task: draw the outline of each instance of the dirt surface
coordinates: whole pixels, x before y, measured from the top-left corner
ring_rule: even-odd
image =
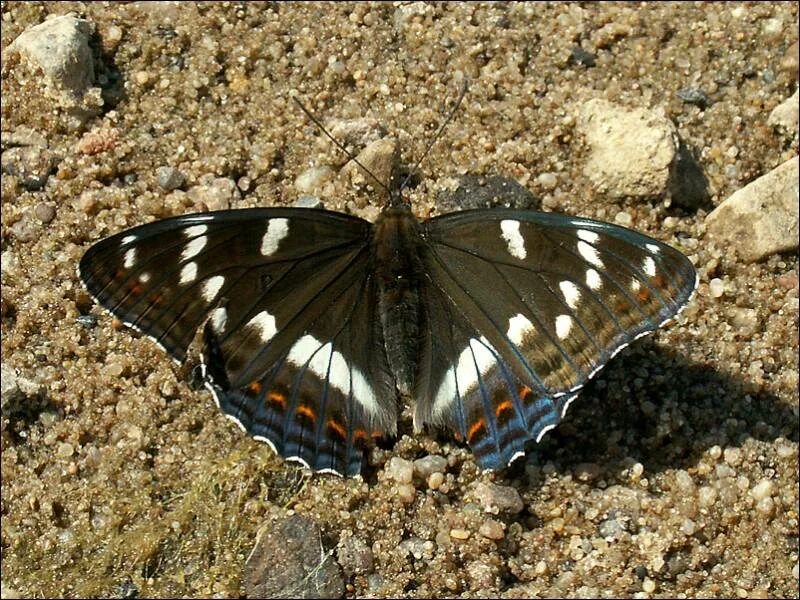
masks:
[[[2,407],[2,596],[240,597],[244,592],[243,566],[261,527],[291,510],[314,518],[331,545],[354,539],[373,556],[367,569],[345,569],[346,594],[355,597],[593,597],[798,597],[798,259],[793,253],[746,264],[705,238],[704,217],[731,193],[798,153],[797,139],[766,126],[769,112],[797,89],[797,7],[796,3],[457,4],[57,3],[2,3],[2,48],[49,15],[74,11],[96,27],[91,43],[103,103],[98,115],[77,123],[51,107],[37,85],[3,57],[2,135],[28,126],[43,135],[56,164],[42,189],[28,189],[17,175],[2,176],[2,361],[20,377],[19,392]],[[419,157],[465,77],[472,83],[459,113],[424,163],[410,197],[420,217],[436,213],[436,199],[454,177],[504,175],[529,189],[545,209],[623,223],[683,249],[700,271],[699,292],[677,323],[621,353],[581,395],[562,424],[525,458],[501,473],[481,473],[467,449],[443,435],[414,435],[406,413],[399,440],[373,451],[363,480],[309,475],[243,434],[216,409],[209,393],[190,388],[190,367],[178,367],[147,340],[112,326],[112,319],[90,305],[74,272],[79,258],[92,242],[136,224],[209,207],[219,197],[190,191],[211,176],[235,181],[230,207],[291,205],[301,195],[295,180],[312,166],[328,166],[335,175],[346,161],[290,102],[294,93],[326,124],[357,120],[397,137],[406,164]],[[703,171],[706,197],[610,198],[595,191],[583,171],[587,147],[574,131],[576,110],[594,97],[632,108],[662,108]],[[327,207],[374,218],[382,200],[355,177],[333,176],[316,191]],[[401,486],[384,468],[393,457],[413,460],[432,453],[448,459],[442,477]],[[488,514],[474,496],[479,482],[515,487],[523,502],[523,510]],[[158,184],[157,168],[178,168],[187,180],[169,193]]]

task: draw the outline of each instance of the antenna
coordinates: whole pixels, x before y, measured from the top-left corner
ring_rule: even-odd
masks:
[[[346,147],[332,136],[321,123],[302,103],[297,97],[292,96],[293,100],[306,115],[347,157],[357,165],[377,183],[379,187],[383,189],[388,195],[391,195],[389,188],[382,182],[353,155]]]
[[[400,186],[399,191],[405,188],[412,175],[419,167],[441,135],[446,126],[450,123],[459,107],[467,91],[468,87],[467,78],[462,81],[462,87],[459,95],[453,107],[428,144],[425,150],[420,158],[410,170]]]
[[[431,139],[422,155],[409,172],[394,194],[386,184],[382,182],[368,169],[341,143],[333,137],[322,124],[303,104],[295,95],[292,99],[305,114],[334,144],[340,150],[352,161],[357,165],[377,183],[379,187],[385,191],[389,197],[392,204],[400,201],[400,193],[407,185],[412,175],[419,167],[441,135],[446,126],[450,123],[463,100],[468,88],[468,81],[464,78],[459,95],[454,105]]]

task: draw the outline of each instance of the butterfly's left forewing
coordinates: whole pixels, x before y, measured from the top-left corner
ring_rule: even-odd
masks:
[[[394,431],[396,416],[392,379],[386,361],[376,310],[377,296],[369,268],[370,223],[337,213],[304,209],[253,209],[189,215],[141,226],[103,240],[91,248],[81,260],[80,275],[93,297],[114,315],[153,339],[177,360],[182,361],[198,328],[204,328],[204,373],[206,382],[223,410],[251,434],[270,443],[283,457],[295,459],[316,469],[355,474],[360,468],[362,449],[371,436]]]
[[[662,243],[632,231],[605,223],[529,211],[494,210],[464,212],[441,216],[424,223],[426,287],[430,329],[453,328],[453,346],[444,360],[429,356],[423,346],[420,374],[416,419],[418,425],[428,422],[449,425],[467,439],[483,467],[500,468],[521,453],[525,440],[539,438],[559,421],[579,389],[623,347],[667,322],[687,302],[697,283],[694,268],[682,254]]]

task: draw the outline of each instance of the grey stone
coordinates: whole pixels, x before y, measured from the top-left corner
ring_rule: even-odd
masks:
[[[754,262],[775,253],[798,250],[798,222],[800,187],[798,180],[800,159],[793,157],[776,168],[737,191],[717,207],[706,219],[707,232],[721,246],[732,248],[747,262]]]
[[[415,476],[426,480],[433,473],[444,473],[448,465],[448,461],[445,457],[437,455],[429,455],[413,461],[413,471]]]
[[[349,576],[370,573],[374,570],[374,555],[369,545],[359,538],[351,536],[341,539],[337,547],[337,555],[338,561],[345,575]]]
[[[185,177],[183,173],[174,167],[166,166],[161,166],[156,169],[156,176],[158,185],[163,189],[167,191],[172,191],[181,187],[185,181]]]
[[[480,503],[486,512],[506,512],[512,514],[516,514],[523,510],[524,504],[517,490],[513,487],[490,484],[480,482],[475,487],[473,491],[473,495]]]
[[[536,209],[540,207],[540,203],[534,195],[515,180],[501,176],[490,176],[484,177],[472,175],[466,175],[456,179],[452,179],[443,191],[437,192],[436,205],[441,213],[477,208],[507,207],[521,209]]]
[[[321,532],[316,522],[308,517],[296,514],[272,523],[260,537],[245,564],[244,575],[245,590],[248,598],[341,598],[344,593],[344,583],[340,567],[332,556],[332,551],[325,549]]]

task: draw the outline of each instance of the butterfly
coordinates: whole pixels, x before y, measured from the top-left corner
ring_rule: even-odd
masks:
[[[318,471],[352,475],[360,472],[364,453],[374,438],[396,434],[398,392],[415,400],[414,427],[447,427],[471,447],[481,468],[500,469],[524,453],[527,441],[538,440],[559,422],[583,385],[625,346],[669,321],[688,301],[696,286],[696,270],[682,253],[659,241],[617,225],[559,214],[509,209],[480,209],[449,213],[419,222],[407,204],[394,197],[373,224],[351,215],[319,209],[271,208],[229,210],[180,216],[134,227],[90,246],[79,264],[80,279],[97,302],[129,326],[147,335],[180,362],[199,328],[203,328],[202,379],[221,409],[245,431],[269,444],[278,454]]]
[[[397,434],[398,394],[413,401],[413,428],[445,427],[470,446],[480,467],[499,470],[524,454],[527,441],[538,441],[562,419],[581,388],[622,348],[670,321],[690,299],[697,285],[696,271],[686,256],[664,243],[621,226],[560,214],[502,208],[459,211],[419,221],[401,194],[405,183],[388,191],[386,204],[374,223],[347,214],[312,208],[263,208],[228,210],[179,216],[135,227],[101,240],[88,249],[79,263],[79,276],[94,300],[129,326],[151,338],[178,362],[183,362],[198,331],[202,330],[201,378],[222,411],[244,431],[269,444],[276,453],[315,471],[359,475],[366,452],[375,439]],[[355,162],[364,167],[320,125],[323,132]],[[455,113],[455,107],[436,133],[435,140]]]

